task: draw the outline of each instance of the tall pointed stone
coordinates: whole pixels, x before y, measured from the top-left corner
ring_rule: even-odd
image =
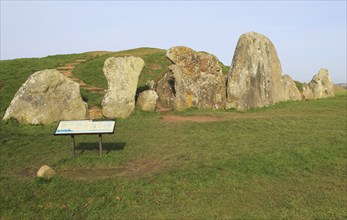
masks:
[[[239,110],[268,106],[281,101],[289,100],[288,93],[285,88],[282,76],[282,68],[275,48],[272,42],[265,36],[255,32],[251,32],[242,35],[239,39],[235,51],[229,75],[227,81],[227,99],[226,108],[235,108]],[[289,80],[288,78],[284,78],[285,80]]]

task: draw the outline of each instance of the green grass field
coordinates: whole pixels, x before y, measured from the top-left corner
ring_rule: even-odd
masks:
[[[216,218],[241,219],[347,219],[347,91],[342,89],[332,98],[308,101],[281,103],[270,107],[242,112],[231,111],[189,110],[173,114],[184,117],[205,116],[219,117],[222,121],[202,123],[188,122],[166,122],[160,113],[147,113],[137,110],[130,118],[118,120],[115,135],[104,135],[104,154],[101,158],[98,153],[97,136],[80,136],[76,138],[77,150],[75,159],[71,155],[71,138],[53,135],[57,125],[21,125],[14,121],[0,122],[1,129],[0,156],[1,165],[0,184],[0,219],[212,219]],[[38,59],[37,64],[30,64],[36,59],[27,59],[12,61],[1,61],[1,117],[19,87],[33,71],[56,65],[86,55],[56,56]],[[47,180],[36,178],[36,171],[44,164],[51,166],[58,173],[54,178]]]

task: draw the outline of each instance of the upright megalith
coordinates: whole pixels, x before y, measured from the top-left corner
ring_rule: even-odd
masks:
[[[214,55],[203,52],[197,52],[187,47],[177,46],[168,50],[166,55],[173,63],[169,68],[172,73],[174,88],[172,89],[174,93],[174,99],[172,107],[176,110],[181,110],[192,107],[213,109],[224,108],[225,100],[225,77],[224,77],[218,60]],[[171,88],[170,82],[166,82],[166,88]],[[172,78],[168,75],[165,75],[166,78]],[[158,86],[160,86],[159,82]]]
[[[17,92],[6,111],[3,120],[14,118],[21,123],[30,124],[48,124],[55,121],[63,120],[86,119],[88,115],[88,106],[82,99],[80,92],[79,84],[67,78],[57,70],[53,69],[48,69],[46,70],[36,72],[30,76]]]
[[[130,56],[132,57],[111,57],[105,60],[104,65],[103,71],[107,80],[108,84],[108,89],[103,99],[102,104],[102,111],[104,116],[108,118],[125,118],[129,116],[133,111],[135,107],[135,98],[139,77],[144,66],[144,62],[142,58]]]
[[[282,75],[283,91],[283,95],[280,101],[296,100],[297,101],[302,100],[302,96],[293,79],[288,75],[284,75],[283,77]]]
[[[272,42],[264,35],[255,32],[251,32],[242,35],[239,39],[235,51],[229,75],[227,79],[227,97],[226,108],[235,108],[239,110],[268,106],[281,101],[290,100],[289,93],[285,90],[285,86],[283,80],[290,80],[287,78],[282,79],[282,68],[275,48]]]
[[[310,82],[311,83],[305,84],[303,86],[303,94],[305,99],[317,99],[322,98],[331,97],[335,95],[334,85],[330,77],[328,70],[324,68],[321,68],[318,73],[314,76]]]

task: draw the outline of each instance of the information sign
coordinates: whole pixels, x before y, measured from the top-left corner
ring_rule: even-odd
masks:
[[[73,120],[69,121],[60,121],[54,135],[70,135],[72,139],[72,152],[74,157],[75,155],[75,140],[74,136],[76,135],[93,134],[98,134],[99,138],[99,145],[100,155],[102,155],[102,134],[113,134],[115,129],[116,121],[112,120]]]
[[[69,135],[88,134],[110,134],[114,133],[115,123],[115,121],[107,121],[87,120],[76,120],[72,121],[60,121],[60,122],[57,129],[56,130],[55,135]]]

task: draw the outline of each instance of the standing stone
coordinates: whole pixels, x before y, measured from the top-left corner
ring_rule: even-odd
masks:
[[[282,78],[282,71],[280,62],[275,48],[272,42],[265,36],[255,32],[251,32],[242,35],[239,39],[235,51],[229,75],[227,81],[227,98],[226,109],[235,108],[239,110],[268,106],[278,102],[291,99],[286,95],[290,94],[285,90]]]
[[[156,107],[156,102],[157,104],[158,97],[157,93],[153,90],[145,90],[147,91],[143,91],[139,96],[137,101],[137,105],[139,106],[141,110],[146,111],[155,111]]]
[[[38,170],[37,175],[39,177],[46,178],[50,178],[54,176],[56,174],[54,170],[50,167],[48,165],[44,165]]]
[[[283,77],[282,75],[283,91],[283,96],[281,101],[296,100],[302,100],[302,96],[293,79],[288,75],[284,75]]]
[[[303,84],[303,98],[306,100],[310,99],[314,99],[313,91],[312,90],[309,86],[308,84],[304,83]]]
[[[323,68],[319,70],[319,71],[312,79],[310,83],[306,84],[304,84],[303,88],[303,92],[305,99],[317,99],[322,98],[331,97],[335,95],[334,85],[331,79],[327,69]]]
[[[222,69],[219,64],[218,59],[213,55],[203,52],[197,52],[189,48],[181,46],[170,48],[166,55],[173,63],[169,68],[173,75],[175,85],[174,86],[175,97],[173,106],[175,110],[181,110],[192,107],[203,108],[209,108],[213,109],[224,108],[225,102],[225,77],[223,76]]]
[[[13,117],[21,123],[28,124],[48,124],[54,122],[54,121],[65,120],[86,119],[88,115],[88,106],[82,99],[80,92],[79,84],[69,79],[55,69],[46,69],[48,70],[39,71],[29,76],[27,80],[20,88],[11,102],[5,113],[3,120],[7,120]]]
[[[105,60],[103,71],[107,80],[108,84],[108,89],[103,99],[102,103],[102,107],[103,115],[108,118],[125,118],[131,115],[135,107],[135,98],[138,81],[139,77],[144,66],[144,61],[140,57],[111,57]]]

